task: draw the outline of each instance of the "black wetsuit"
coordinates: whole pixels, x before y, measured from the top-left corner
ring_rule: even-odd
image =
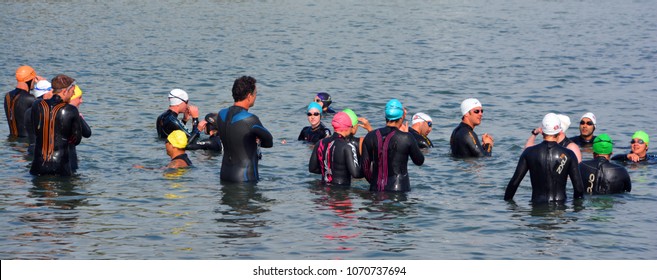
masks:
[[[27,137],[28,135],[24,119],[26,110],[31,107],[36,99],[32,94],[22,89],[17,88],[12,91],[6,93],[4,101],[4,108],[10,131],[10,136]]]
[[[414,164],[420,166],[424,161],[424,157],[415,140],[411,134],[402,132],[396,127],[387,126],[370,132],[365,137],[363,144],[362,158],[363,172],[370,185],[370,191],[410,191],[410,181],[407,168],[409,155]]]
[[[580,166],[579,166],[584,185],[588,194],[610,194],[627,192],[631,192],[631,182],[630,177],[626,169],[619,165],[610,162],[605,158],[599,156],[593,159],[581,162]]]
[[[409,127],[409,133],[411,133],[415,139],[420,149],[429,148],[433,148],[433,145],[431,140],[426,137],[427,136],[422,135],[411,127]]]
[[[581,147],[592,147],[593,143],[593,139],[594,140],[596,136],[594,134],[591,139],[592,140],[586,140],[579,135],[577,136],[571,137],[570,140],[571,141]]]
[[[645,158],[640,158],[638,162],[639,163],[657,163],[657,154],[646,154]],[[618,154],[611,157],[611,160],[619,161],[623,162],[632,163],[632,161],[627,158],[627,154]]]
[[[169,109],[157,117],[156,125],[159,139],[166,139],[170,133],[176,130],[182,130],[187,135],[188,139],[188,144],[195,143],[200,135],[200,131],[198,129],[198,118],[193,118],[192,128],[192,132],[188,131],[183,122],[178,119],[178,114],[170,109]]]
[[[320,140],[325,138],[331,136],[331,132],[330,129],[326,128],[324,124],[320,122],[317,128],[313,129],[312,126],[307,126],[302,129],[297,140],[304,141],[311,143],[316,143]]]
[[[453,157],[464,158],[491,156],[492,154],[492,145],[488,144],[482,145],[477,135],[470,126],[462,122],[453,130],[450,140],[451,153]]]
[[[350,141],[337,133],[330,137],[320,140],[314,148],[309,163],[309,172],[318,174],[322,174],[322,179],[325,183],[340,185],[350,185],[352,178],[362,178],[363,176],[360,164],[358,158],[358,146],[354,146]]]
[[[221,140],[218,134],[214,134],[216,135],[211,136],[207,139],[203,140],[199,140],[194,143],[190,143],[185,149],[186,150],[198,150],[200,149],[205,150],[209,150],[218,152],[222,152],[222,145]]]
[[[69,154],[71,163],[72,171],[75,172],[78,168],[78,160],[76,148],[76,145],[70,145],[69,147],[70,149]],[[92,134],[90,126],[88,124],[85,119],[81,116],[80,115],[81,125],[81,136],[85,138],[89,138]]]
[[[35,129],[36,138],[34,156],[30,172],[33,175],[37,175],[56,174],[66,176],[72,175],[73,171],[70,154],[70,146],[79,144],[82,136],[82,120],[76,107],[63,102],[59,95],[55,95],[50,100],[41,100],[32,110],[32,124]]]
[[[575,154],[570,150],[561,146],[557,142],[549,141],[543,141],[542,143],[526,148],[520,157],[514,174],[507,186],[504,197],[505,200],[511,200],[525,175],[529,170],[531,179],[532,191],[532,203],[539,203],[561,201],[566,201],[566,183],[569,176],[574,188],[574,198],[582,198],[584,189],[578,168],[578,163]]]
[[[564,146],[562,147],[566,147],[572,143],[575,143],[568,138],[566,136],[560,143],[559,141],[559,145]]]
[[[257,181],[259,177],[258,168],[258,145],[255,139],[259,139],[261,147],[268,148],[273,146],[273,137],[269,131],[264,127],[257,116],[238,106],[232,106],[220,111],[218,120],[219,134],[224,147],[224,152],[220,174],[221,180],[232,182],[253,182]]]
[[[41,96],[40,98],[38,98],[34,101],[32,106],[25,111],[24,120],[24,124],[27,132],[28,144],[29,142],[28,149],[28,153],[29,155],[33,155],[34,151],[34,146],[36,141],[35,128],[33,127],[32,120],[32,108],[42,100]]]
[[[175,157],[170,161],[172,161],[180,159],[184,161],[185,161],[188,166],[192,166],[192,162],[191,161],[186,153],[184,153]]]

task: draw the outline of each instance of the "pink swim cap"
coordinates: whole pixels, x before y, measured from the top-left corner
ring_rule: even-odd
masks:
[[[333,117],[332,124],[333,127],[336,132],[342,131],[349,130],[352,128],[352,123],[351,119],[347,113],[343,112],[339,112]]]

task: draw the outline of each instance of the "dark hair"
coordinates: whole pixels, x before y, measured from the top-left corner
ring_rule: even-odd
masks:
[[[243,76],[237,79],[236,79],[233,85],[232,90],[232,95],[235,102],[241,101],[245,99],[249,94],[254,92],[256,87],[256,79],[252,77],[248,76]]]
[[[66,75],[61,74],[56,76],[51,80],[51,86],[53,90],[54,93],[60,92],[63,89],[65,89],[69,87],[75,80],[72,78]]]

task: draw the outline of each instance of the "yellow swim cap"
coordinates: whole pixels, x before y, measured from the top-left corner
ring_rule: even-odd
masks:
[[[80,98],[81,97],[83,93],[79,86],[77,85],[75,85],[74,90],[74,94],[71,98],[71,100],[78,98]]]
[[[167,141],[174,147],[177,148],[182,149],[186,148],[188,139],[186,134],[181,130],[175,130],[167,137]]]

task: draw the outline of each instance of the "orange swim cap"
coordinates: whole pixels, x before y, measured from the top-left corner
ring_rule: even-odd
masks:
[[[16,80],[19,82],[26,82],[34,79],[37,75],[35,71],[32,67],[25,65],[24,66],[20,66],[16,71]]]

